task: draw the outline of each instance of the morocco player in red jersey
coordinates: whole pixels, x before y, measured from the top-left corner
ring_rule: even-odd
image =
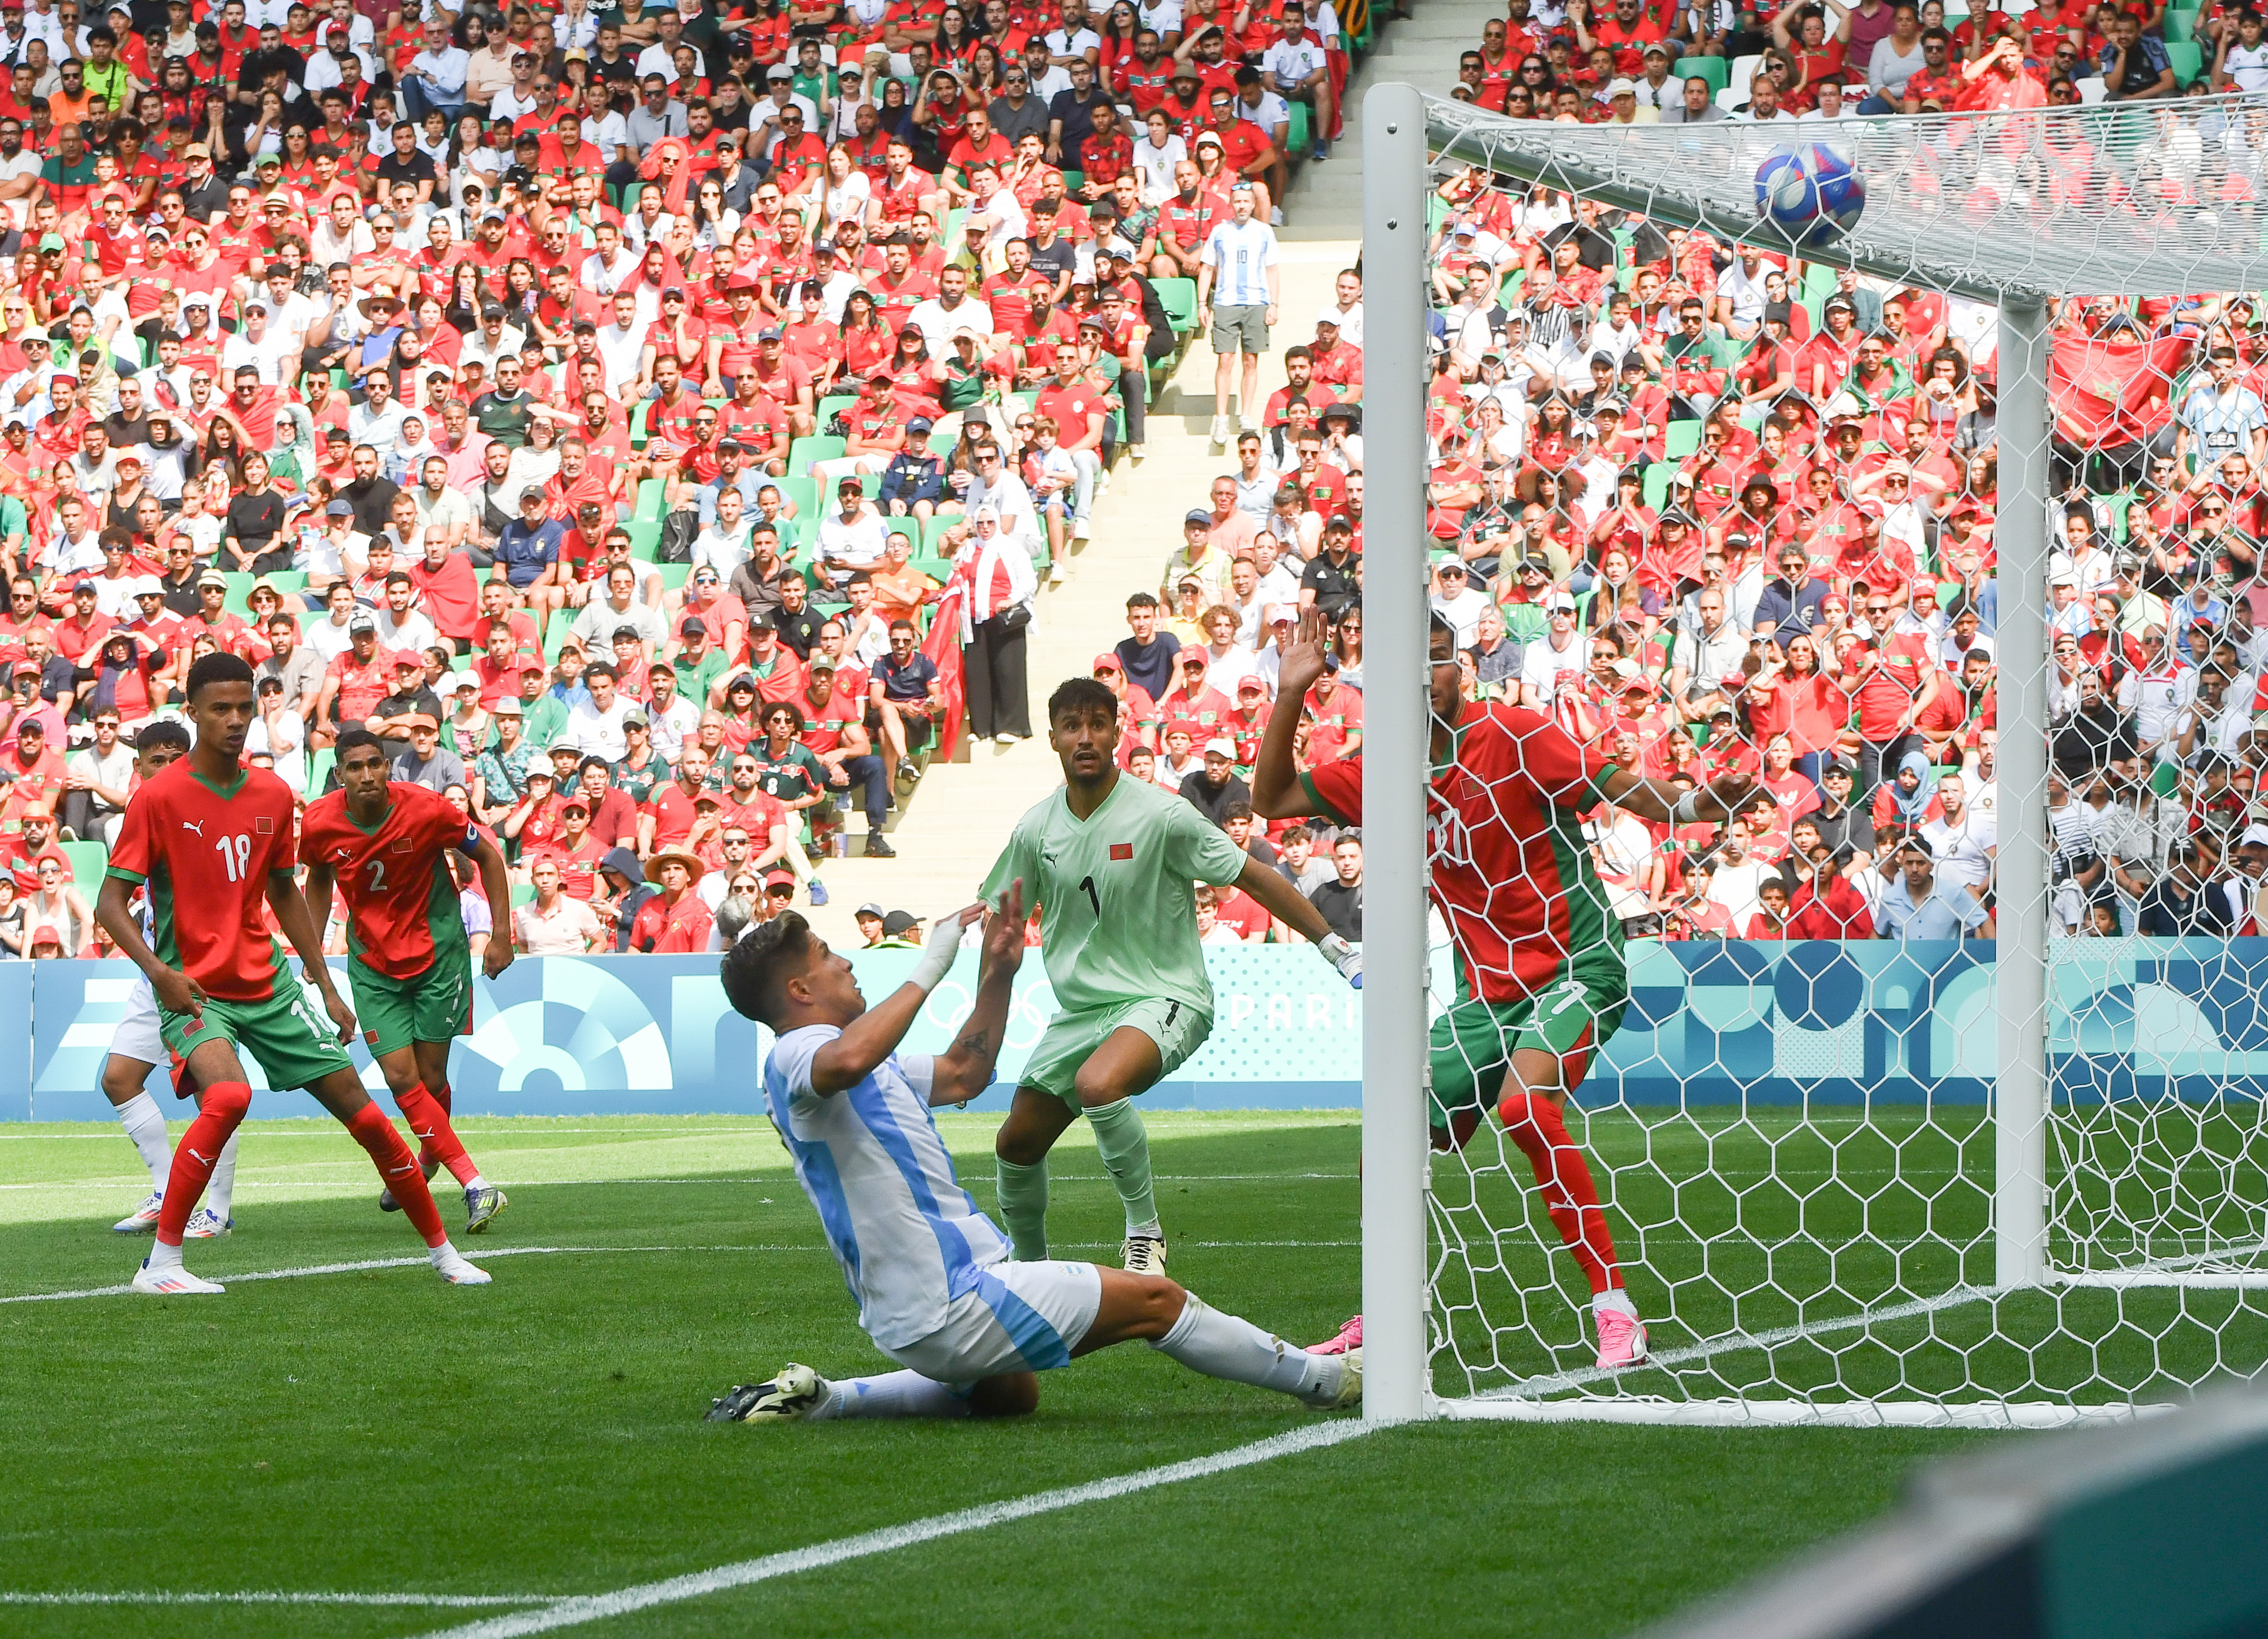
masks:
[[[470,948],[446,852],[455,848],[475,861],[493,915],[510,919],[510,886],[502,852],[438,792],[388,778],[392,761],[378,735],[357,727],[340,733],[335,760],[342,788],[309,803],[302,820],[298,858],[308,869],[306,893],[316,928],[328,927],[335,884],[346,907],[350,989],[365,1038],[397,1104],[419,1141],[425,1176],[445,1165],[463,1188],[468,1209],[467,1233],[479,1234],[508,1202],[503,1192],[483,1180],[451,1127],[447,1068],[451,1044],[468,1028],[472,1001]],[[483,962],[491,980],[513,959],[509,940],[491,938]],[[391,1191],[381,1197],[381,1209],[398,1209]]]
[[[451,1246],[416,1159],[390,1121],[369,1100],[345,1047],[356,1021],[325,966],[319,934],[293,876],[293,794],[279,777],[241,762],[245,737],[256,711],[253,669],[239,657],[218,651],[196,660],[187,677],[183,700],[195,746],[136,791],[122,821],[95,914],[121,952],[148,976],[158,1006],[160,1036],[174,1062],[177,1089],[197,1088],[201,1107],[174,1153],[151,1252],[134,1277],[134,1290],[162,1295],[218,1294],[225,1287],[188,1274],[180,1259],[183,1231],[222,1150],[249,1109],[251,1091],[239,1051],[249,1050],[275,1087],[303,1086],[354,1134],[425,1239],[436,1270],[454,1284],[486,1283],[490,1279]],[[329,1021],[311,1004],[265,922],[269,908],[320,996]],[[153,938],[146,940],[129,900],[135,888],[146,886]]]
[[[1530,1159],[1550,1217],[1591,1284],[1602,1369],[1635,1364],[1646,1356],[1646,1331],[1626,1294],[1591,1172],[1564,1125],[1563,1105],[1620,1022],[1629,995],[1622,934],[1581,832],[1582,815],[1609,803],[1658,824],[1728,820],[1754,781],[1734,774],[1694,793],[1622,769],[1532,709],[1464,701],[1453,630],[1436,615],[1432,625],[1428,846],[1431,893],[1449,930],[1457,957],[1457,999],[1433,1024],[1430,1043],[1435,1148],[1462,1147],[1477,1126],[1492,1074],[1503,1070],[1498,1111],[1507,1134]],[[1271,818],[1321,814],[1341,825],[1359,825],[1362,812],[1361,755],[1337,758],[1298,773],[1292,750],[1307,690],[1324,672],[1324,623],[1310,610],[1279,665],[1279,695],[1256,765],[1254,807]],[[1359,1342],[1358,1316],[1338,1346]]]

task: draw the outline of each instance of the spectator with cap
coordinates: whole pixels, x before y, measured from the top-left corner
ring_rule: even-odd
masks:
[[[1229,739],[1217,736],[1204,743],[1202,767],[1182,780],[1179,793],[1217,826],[1223,825],[1230,810],[1241,806],[1249,814],[1251,789],[1235,774],[1235,746]]]

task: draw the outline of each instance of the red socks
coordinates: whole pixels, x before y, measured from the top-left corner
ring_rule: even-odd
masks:
[[[1593,1294],[1622,1286],[1612,1242],[1589,1169],[1580,1150],[1572,1144],[1559,1108],[1545,1097],[1516,1092],[1504,1099],[1498,1111],[1507,1133],[1530,1160],[1550,1218],[1588,1280]]]
[[[449,1121],[447,1088],[435,1093],[420,1084],[396,1096],[396,1101],[420,1144],[419,1156],[421,1162],[428,1156],[437,1158],[460,1184],[468,1184],[479,1173]]]
[[[244,1083],[222,1083],[202,1090],[198,1113],[174,1150],[156,1233],[158,1242],[176,1248],[182,1243],[185,1229],[214,1172],[223,1149],[248,1111],[252,1090]]]
[[[370,1155],[395,1200],[430,1248],[441,1245],[446,1238],[439,1214],[416,1158],[394,1127],[375,1103],[368,1103],[344,1121],[349,1130]]]

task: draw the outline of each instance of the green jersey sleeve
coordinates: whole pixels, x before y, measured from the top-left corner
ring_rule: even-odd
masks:
[[[1180,802],[1168,822],[1168,856],[1176,873],[1182,878],[1216,886],[1226,886],[1239,878],[1249,857],[1217,826],[1191,804]]]

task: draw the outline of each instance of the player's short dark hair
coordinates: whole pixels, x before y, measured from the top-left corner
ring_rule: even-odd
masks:
[[[1160,606],[1159,600],[1155,595],[1147,592],[1138,592],[1127,598],[1125,606],[1130,611],[1141,607],[1156,608]]]
[[[334,760],[336,766],[342,768],[347,759],[354,751],[367,746],[379,752],[382,761],[391,762],[391,756],[382,739],[367,727],[357,726],[342,730],[338,735],[335,743]]]
[[[1234,820],[1252,820],[1256,817],[1251,806],[1248,802],[1237,801],[1229,803],[1224,807],[1221,817],[1224,823]]]
[[[184,698],[193,703],[202,689],[212,685],[240,682],[250,687],[254,682],[254,674],[249,663],[236,654],[217,650],[196,660],[191,666],[185,685]]]
[[[619,672],[610,662],[600,660],[585,667],[584,676],[586,681],[593,677],[602,674],[610,681],[619,681]]]
[[[784,1012],[784,985],[788,978],[801,972],[810,960],[811,939],[809,926],[799,913],[787,911],[762,923],[733,944],[720,965],[720,981],[729,1003],[739,1014],[777,1029]]]
[[[166,749],[186,753],[191,748],[191,738],[186,727],[175,721],[161,720],[146,724],[135,738],[134,747],[137,753]]]
[[[1074,677],[1061,683],[1049,697],[1047,714],[1049,724],[1066,715],[1077,722],[1096,715],[1115,722],[1119,706],[1118,698],[1107,686],[1090,677]]]

